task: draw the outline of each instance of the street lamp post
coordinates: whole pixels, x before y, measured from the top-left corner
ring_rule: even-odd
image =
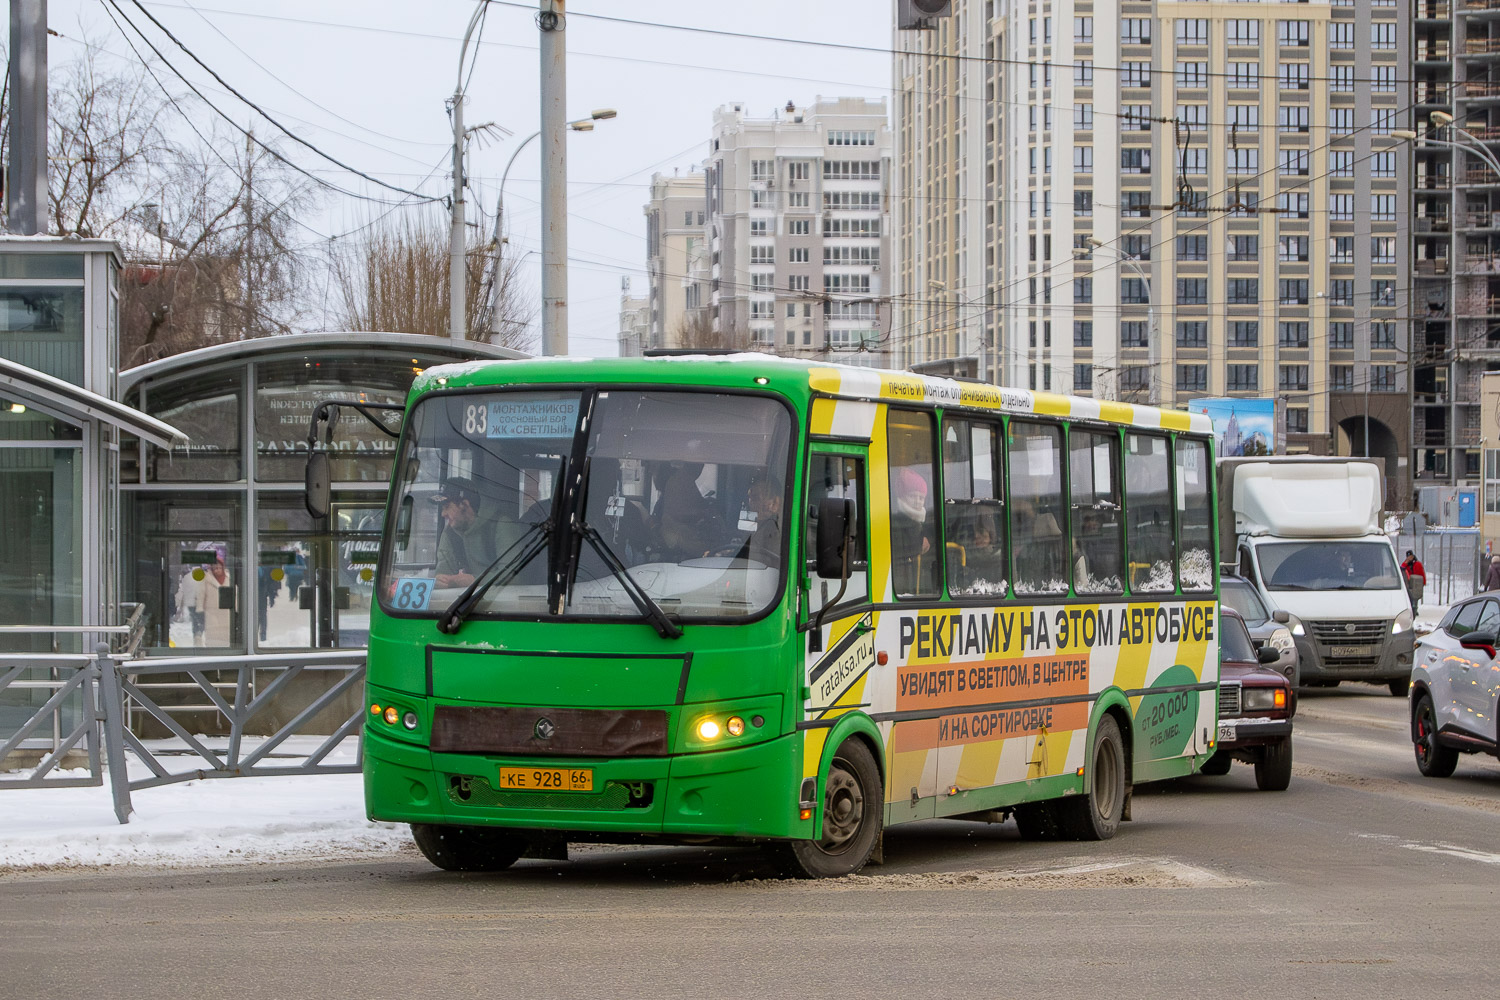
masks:
[[[491,306],[490,315],[490,334],[497,334],[501,289],[502,237],[503,204],[505,184],[510,170],[522,150],[541,135],[541,130],[537,130],[521,141],[511,155],[502,173],[497,196],[496,215],[492,240],[494,259],[490,291]],[[595,109],[588,118],[567,122],[569,129],[580,132],[593,131],[595,121],[612,119],[617,116],[617,111],[611,108]]]
[[[453,130],[452,166],[453,184],[450,202],[450,301],[449,334],[452,340],[465,340],[467,336],[465,239],[464,222],[465,211],[464,130],[463,111],[465,83],[464,66],[471,37],[483,19],[488,0],[480,0],[470,20],[462,41],[455,91],[451,100],[451,115]]]
[[[1107,250],[1115,253],[1117,262],[1130,268],[1141,280],[1145,289],[1148,326],[1148,344],[1153,364],[1159,363],[1160,351],[1156,330],[1155,317],[1151,279],[1142,267],[1137,257],[1096,238],[1090,238],[1088,242],[1093,251]],[[1156,380],[1153,374],[1151,394],[1154,398]]]

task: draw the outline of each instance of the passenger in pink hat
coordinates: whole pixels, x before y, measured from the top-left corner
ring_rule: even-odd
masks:
[[[935,544],[928,506],[929,488],[925,479],[911,467],[899,467],[892,470],[891,485],[891,509],[890,526],[893,588],[898,595],[930,594],[935,592],[935,559],[933,552]]]

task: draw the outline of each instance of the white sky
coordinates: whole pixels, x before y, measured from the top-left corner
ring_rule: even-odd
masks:
[[[740,100],[759,118],[792,101],[803,107],[819,97],[888,95],[890,55],[717,36],[696,31],[605,23],[579,15],[598,14],[670,25],[888,48],[891,36],[889,0],[764,0],[754,5],[686,0],[572,0],[568,31],[568,114],[580,118],[596,107],[615,107],[620,117],[569,139],[570,350],[573,354],[607,356],[616,353],[620,280],[631,275],[637,295],[645,292],[644,204],[652,171],[686,170],[704,158],[714,107]],[[145,3],[150,12],[229,82],[328,153],[384,180],[440,196],[449,190],[450,125],[443,104],[455,87],[461,37],[476,4],[471,0],[164,0]],[[474,148],[469,169],[472,187],[492,215],[501,173],[516,144],[539,128],[536,8],[492,4],[465,108],[466,125],[492,121],[514,132],[514,137]],[[49,24],[64,37],[52,39],[51,59],[59,63],[78,54],[85,35],[112,53],[131,55],[97,0],[50,0]],[[524,251],[539,248],[540,142],[533,142],[517,160],[506,183],[512,246]],[[323,212],[304,221],[326,236],[369,223],[384,208],[330,194]],[[381,190],[287,142],[280,148],[301,165],[356,191]],[[254,113],[216,87],[201,70],[188,74],[226,111],[248,124]],[[197,68],[125,0],[119,2],[184,72]],[[525,279],[534,302],[541,300],[537,253],[526,257]],[[274,127],[260,120],[256,135],[271,135]]]

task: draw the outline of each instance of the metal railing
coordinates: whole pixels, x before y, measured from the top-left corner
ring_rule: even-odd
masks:
[[[132,811],[131,792],[191,780],[279,775],[359,773],[362,763],[362,745],[358,745],[352,763],[328,763],[329,755],[345,740],[358,737],[363,719],[362,705],[332,727],[332,733],[308,733],[308,726],[364,680],[365,650],[352,650],[233,656],[124,659],[100,642],[93,657],[46,654],[0,655],[0,695],[9,688],[40,687],[54,691],[0,746],[0,765],[75,694],[80,698],[79,722],[65,734],[56,734],[51,750],[32,770],[0,775],[0,789],[100,785],[107,773],[118,821],[126,824]],[[191,733],[154,696],[151,677],[187,675],[228,724],[227,742],[220,748],[217,739]],[[336,674],[331,684],[306,702],[282,725],[266,725],[265,739],[255,739],[250,730],[274,706],[286,708],[285,696],[296,680],[309,672]],[[150,746],[132,731],[129,721],[132,708],[151,717],[171,734],[163,745]],[[88,777],[49,777],[66,754],[82,743],[88,752]],[[268,764],[291,737],[311,735],[322,739],[310,753],[295,753],[296,763]],[[24,674],[38,666],[53,668],[58,680],[23,680]],[[229,697],[206,672],[234,674],[233,693]],[[127,752],[150,772],[149,777],[129,778]],[[276,673],[268,684],[254,685],[255,673]],[[179,766],[184,757],[194,766]]]
[[[13,755],[32,752],[40,754],[36,765],[0,771],[0,788],[81,787],[101,785],[100,702],[97,693],[101,677],[100,660],[62,654],[37,653],[33,654],[6,654],[0,657],[0,697],[13,692],[51,691],[46,701],[35,708],[8,737],[0,741],[0,768],[8,768]],[[88,776],[62,776],[54,772],[81,743],[87,756]],[[64,732],[62,720],[71,700],[75,704],[78,721]],[[36,734],[45,726],[50,740]],[[41,671],[50,675],[39,679],[30,675]]]

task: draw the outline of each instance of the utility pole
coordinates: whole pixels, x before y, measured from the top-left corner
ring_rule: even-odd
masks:
[[[47,156],[48,51],[47,30],[47,0],[11,0],[10,9],[11,58],[9,83],[11,98],[6,194],[7,225],[10,232],[26,235],[44,232],[48,205]]]
[[[543,223],[542,234],[542,353],[549,356],[566,355],[568,350],[567,301],[566,119],[565,110],[565,0],[540,0],[538,23],[540,31],[540,121],[544,148],[542,178]]]
[[[254,266],[255,230],[253,177],[255,154],[252,124],[246,131],[246,162],[244,207],[245,213],[245,237],[242,252],[245,287],[245,315],[241,340],[252,339],[257,308],[257,274]]]
[[[449,333],[451,340],[465,341],[467,333],[466,310],[466,296],[464,170],[464,141],[462,76],[450,104],[453,128],[453,149],[452,153],[453,187],[450,203],[451,213],[450,240],[450,314]]]

